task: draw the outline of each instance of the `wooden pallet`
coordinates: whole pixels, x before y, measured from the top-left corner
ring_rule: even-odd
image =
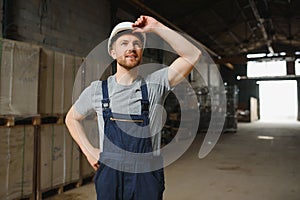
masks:
[[[4,116],[0,116],[0,126],[8,127],[12,127],[20,125],[31,125],[36,126],[41,124],[41,120],[40,115],[31,116],[27,116],[9,115],[2,115]]]
[[[66,184],[62,184],[48,189],[46,189],[41,192],[41,196],[36,199],[40,200],[38,199],[44,199],[52,196],[57,195],[70,190],[80,187],[82,184],[80,180],[72,182]]]
[[[86,185],[87,184],[95,182],[94,181],[94,174],[90,174],[92,175],[86,176],[81,178],[78,183],[80,187],[81,186]]]
[[[3,196],[2,194],[1,198],[2,196],[1,200],[3,199],[18,200],[35,200],[35,193],[31,193],[33,194],[23,195],[17,196],[17,195],[13,197],[11,196]]]
[[[63,124],[65,123],[65,119],[66,115],[64,114],[55,114],[53,115],[42,115],[41,118],[41,124]]]

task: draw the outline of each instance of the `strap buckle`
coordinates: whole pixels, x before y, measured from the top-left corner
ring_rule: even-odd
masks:
[[[141,100],[141,106],[142,112],[149,112],[149,101],[147,100]]]
[[[108,99],[103,99],[102,102],[102,108],[105,109],[110,107],[110,100]]]

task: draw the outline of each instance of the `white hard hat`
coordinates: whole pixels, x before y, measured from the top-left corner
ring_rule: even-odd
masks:
[[[110,56],[110,54],[112,38],[120,32],[128,30],[133,30],[133,26],[132,28],[133,23],[131,22],[122,22],[118,24],[113,28],[113,29],[108,40],[108,52]],[[143,47],[145,47],[146,39],[146,34],[144,33],[140,33],[140,32],[137,34],[141,34],[143,38]]]

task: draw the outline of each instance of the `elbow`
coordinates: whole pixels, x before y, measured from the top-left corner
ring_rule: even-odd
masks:
[[[69,128],[71,125],[72,121],[71,117],[72,119],[70,112],[71,111],[69,111],[66,116],[65,121],[66,126]]]
[[[74,117],[74,112],[72,108],[71,108],[67,114],[65,119],[65,123],[68,129],[70,129],[70,127],[74,124],[74,120],[76,120]]]
[[[201,58],[202,57],[202,53],[200,49],[199,51],[198,47],[197,49],[195,49],[192,55],[188,60],[189,60],[190,64],[194,66]]]
[[[75,111],[73,107],[72,107],[67,114],[65,119],[65,123],[68,129],[69,129],[73,126],[75,126],[77,122],[79,122],[82,118],[83,120],[83,116],[77,113],[76,110]]]
[[[200,60],[202,56],[202,52],[199,48],[198,50],[198,60]]]
[[[197,49],[195,53],[194,64],[195,64],[201,59],[202,55],[202,53],[200,49]]]

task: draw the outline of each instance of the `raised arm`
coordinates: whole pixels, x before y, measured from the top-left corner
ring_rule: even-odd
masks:
[[[174,86],[183,80],[192,70],[196,62],[200,59],[201,55],[201,51],[185,38],[175,31],[167,27],[153,18],[148,16],[142,16],[137,19],[133,26],[137,28],[135,31],[138,32],[152,32],[158,35],[168,43],[176,52],[179,56],[170,66],[169,70],[168,75],[170,86]]]
[[[76,142],[79,146],[82,151],[87,158],[88,161],[96,171],[99,166],[98,167],[98,162],[100,150],[91,145],[91,144],[87,138],[83,128],[80,122],[85,116],[82,115],[77,112],[74,108],[75,107],[71,107],[66,117],[66,124],[68,128],[71,135]]]

